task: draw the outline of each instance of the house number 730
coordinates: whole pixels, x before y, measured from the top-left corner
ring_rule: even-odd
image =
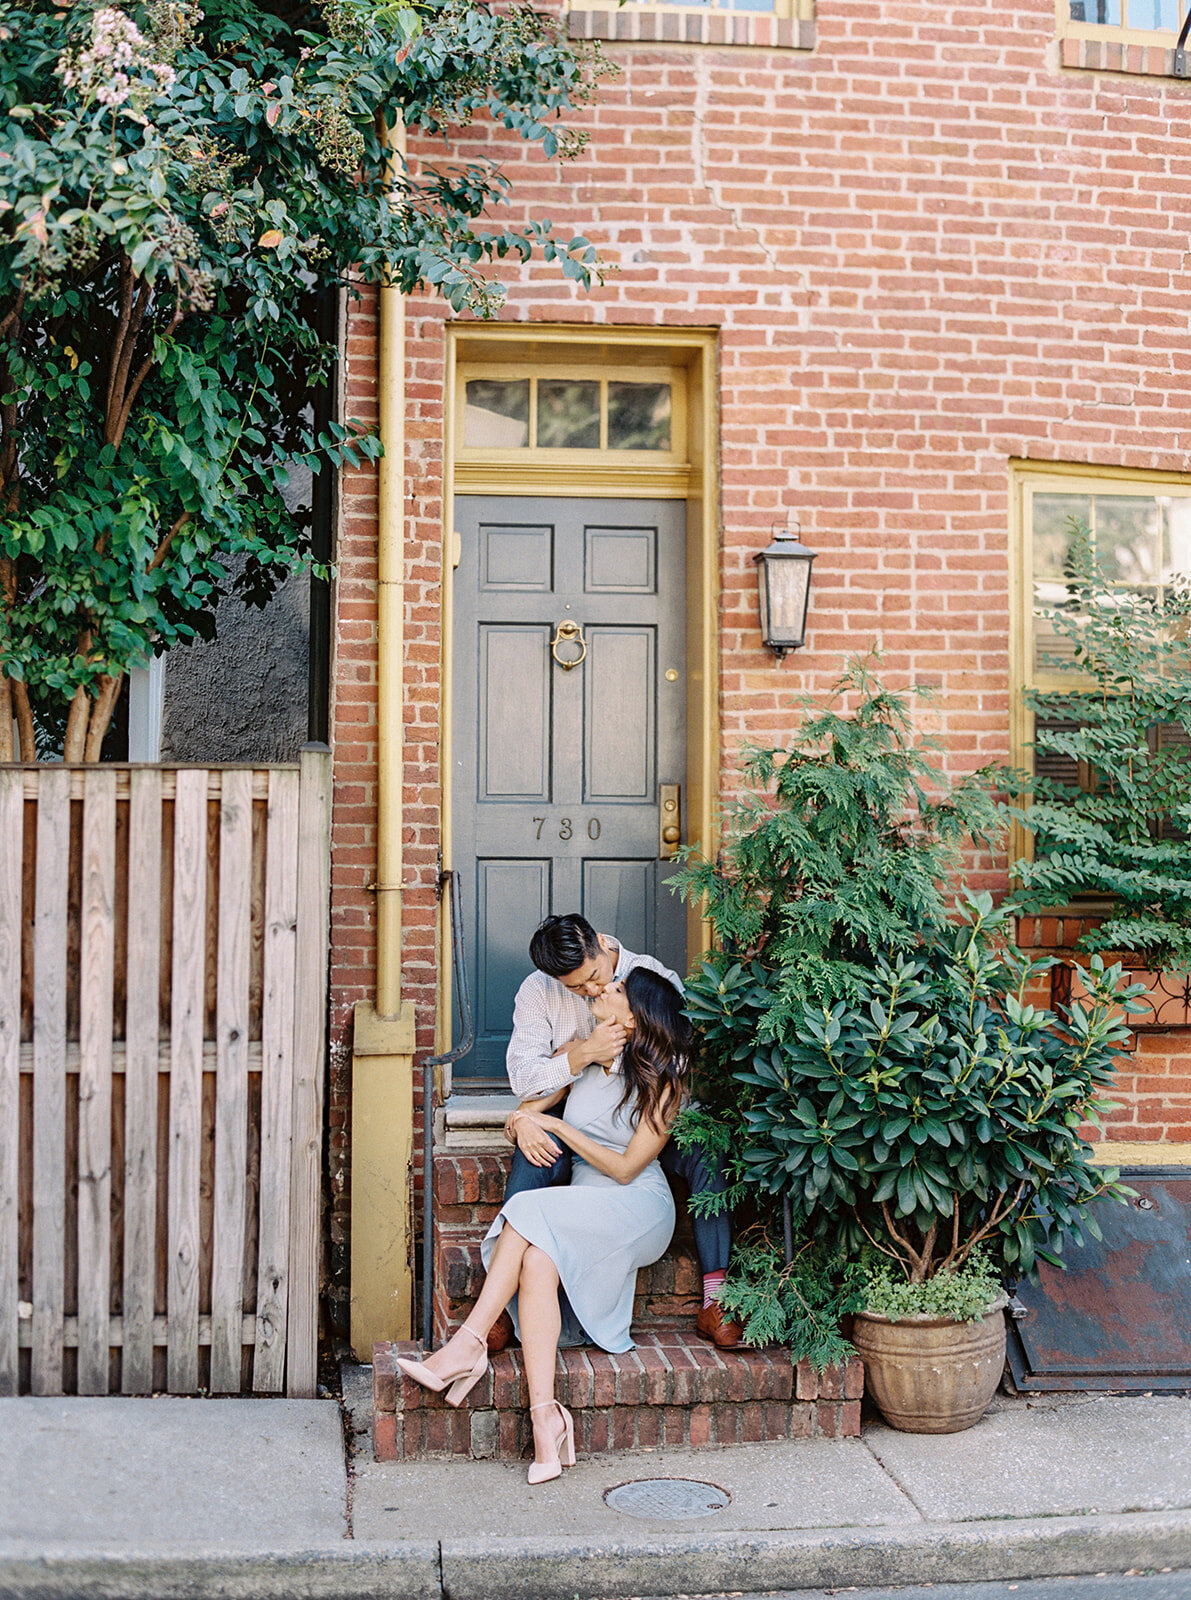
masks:
[[[574,824],[570,817],[563,817],[559,820],[558,837],[563,842],[573,839],[574,834]],[[588,820],[586,827],[587,837],[593,841],[599,840],[601,833],[601,823],[598,818],[593,817]],[[543,827],[547,818],[534,816],[530,821],[536,825],[535,839],[541,840]]]

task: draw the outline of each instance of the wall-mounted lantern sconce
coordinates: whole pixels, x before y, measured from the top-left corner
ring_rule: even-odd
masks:
[[[761,635],[764,644],[782,660],[789,651],[804,646],[812,564],[817,555],[798,542],[799,525],[794,521],[793,530],[774,526],[774,543],[753,557],[758,566],[758,591]]]

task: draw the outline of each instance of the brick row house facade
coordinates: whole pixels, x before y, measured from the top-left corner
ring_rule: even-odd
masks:
[[[386,403],[401,456],[388,490],[369,466],[341,482],[334,612],[331,1096],[332,1296],[336,1320],[364,1357],[373,1339],[411,1336],[424,1059],[453,1044],[451,939],[439,869],[458,873],[477,1038],[470,1055],[436,1074],[444,1215],[461,1224],[496,1197],[486,1160],[499,1143],[502,1020],[540,914],[581,907],[606,931],[687,963],[699,937],[664,895],[663,800],[673,798],[682,842],[708,842],[742,742],[788,734],[795,694],[825,692],[849,656],[879,644],[889,679],[936,687],[930,718],[955,772],[1022,757],[1029,736],[1020,696],[1035,669],[1031,594],[1055,575],[1053,527],[1073,512],[1105,529],[1131,582],[1156,586],[1185,550],[1191,501],[1191,262],[1191,84],[1178,75],[1176,0],[1009,0],[980,8],[947,0],[770,0],[770,6],[577,5],[570,32],[600,39],[619,70],[583,118],[589,148],[563,168],[478,124],[455,154],[491,156],[512,179],[512,209],[592,239],[608,269],[602,287],[582,292],[542,262],[501,268],[508,299],[496,322],[455,318],[432,296],[355,303],[346,326],[344,414],[375,421]],[[1124,1062],[1108,1139],[1136,1159],[1191,1162],[1191,1029],[1177,992]],[[759,637],[755,554],[794,524],[816,554],[806,647],[778,661]],[[1026,942],[1058,950],[1078,929],[1059,915],[1022,928]],[[397,485],[397,554],[378,552],[378,519]],[[973,882],[1004,890],[1009,857],[973,861]],[[387,855],[378,863],[378,805],[389,809]]]

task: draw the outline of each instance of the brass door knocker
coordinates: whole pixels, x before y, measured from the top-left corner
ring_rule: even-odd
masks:
[[[551,652],[555,660],[564,671],[569,671],[583,662],[587,654],[587,643],[583,635],[581,626],[578,622],[568,619],[557,623],[556,633],[551,644]],[[577,644],[580,649],[579,655],[571,659],[564,659],[559,653],[559,644]]]

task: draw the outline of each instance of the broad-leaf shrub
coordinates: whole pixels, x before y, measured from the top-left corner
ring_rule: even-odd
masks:
[[[1096,1168],[1080,1128],[1100,1120],[1116,1057],[1128,1040],[1125,1020],[1142,986],[1121,988],[1121,970],[1095,957],[1080,975],[1089,995],[1064,1019],[1027,1001],[1026,990],[1045,965],[996,942],[1005,916],[983,895],[968,898],[968,919],[936,941],[928,957],[878,963],[854,1000],[804,1001],[778,1041],[758,1042],[754,1029],[754,980],[743,967],[715,985],[718,1036],[736,1035],[732,1076],[741,1091],[743,1122],[741,1165],[748,1182],[767,1195],[790,1197],[799,1227],[858,1253],[866,1245],[890,1259],[911,1283],[960,1267],[982,1243],[1000,1271],[1029,1274],[1039,1258],[1053,1262],[1067,1240],[1098,1229],[1089,1204],[1102,1193],[1118,1193],[1115,1171]],[[691,1003],[692,1014],[707,1028],[710,984]]]

